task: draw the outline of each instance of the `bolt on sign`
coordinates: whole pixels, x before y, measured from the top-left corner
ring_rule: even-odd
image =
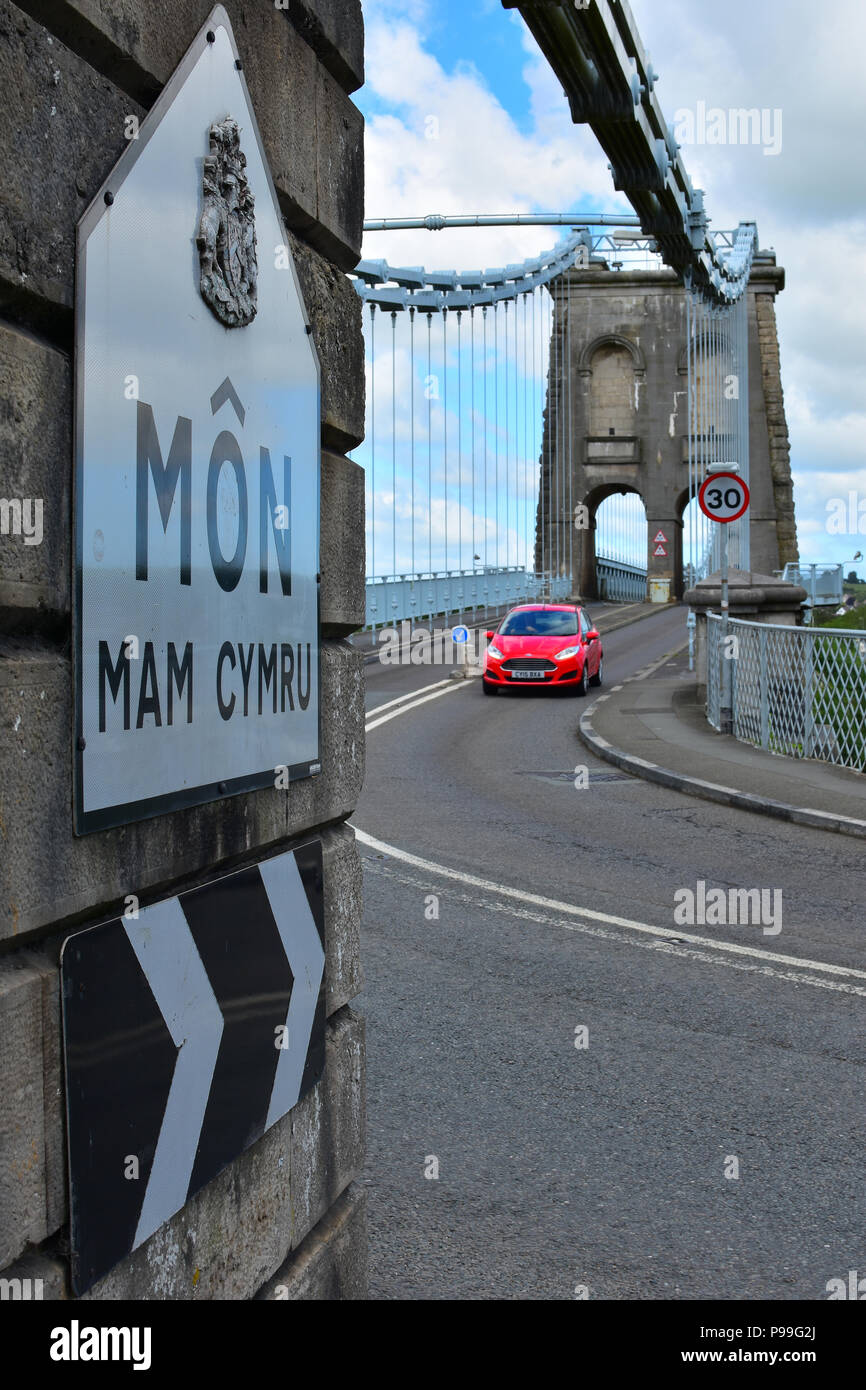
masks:
[[[228,17],[217,6],[78,226],[77,257],[75,576],[75,829],[81,834],[272,784],[280,767],[293,779],[319,771],[319,368],[275,193]]]
[[[737,473],[726,471],[718,471],[709,475],[704,481],[698,493],[698,500],[701,510],[710,520],[725,524],[732,523],[744,515],[750,504],[750,492],[747,483]]]
[[[205,1185],[298,1103],[323,1074],[325,1046],[323,869],[321,842],[317,837],[290,851],[69,937],[61,954],[70,1191],[70,1236],[73,1289],[79,1295],[151,1235]]]

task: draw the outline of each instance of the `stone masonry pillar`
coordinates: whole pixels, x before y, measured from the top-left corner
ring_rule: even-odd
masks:
[[[365,1297],[366,1282],[365,1204],[358,1180],[364,1157],[364,1026],[351,1004],[359,989],[360,862],[349,818],[363,779],[364,707],[360,658],[344,639],[365,622],[363,471],[345,456],[364,434],[364,358],[360,301],[345,274],[360,256],[363,207],[363,121],[350,96],[364,81],[361,0],[293,0],[292,6],[225,0],[321,365],[321,770],[320,775],[81,836],[72,833],[73,669],[70,647],[75,265],[77,221],[128,144],[131,116],[142,122],[213,8],[214,0],[99,0],[33,0],[20,6],[0,0],[0,147],[5,174],[0,195],[0,495],[43,503],[44,538],[31,546],[12,534],[0,537],[0,1164],[0,1277],[41,1279],[44,1298],[69,1297],[67,1180],[58,957],[63,940],[81,929],[119,916],[129,893],[146,905],[275,856],[313,835],[322,839],[325,947],[325,1067],[316,1087],[89,1291],[87,1299],[213,1299]],[[193,261],[194,229],[179,253]]]

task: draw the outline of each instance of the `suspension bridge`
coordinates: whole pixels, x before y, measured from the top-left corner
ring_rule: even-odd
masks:
[[[630,200],[634,213],[567,212],[442,215],[367,219],[366,231],[479,227],[491,237],[502,226],[559,226],[566,235],[545,255],[501,267],[456,271],[362,260],[351,274],[363,303],[367,366],[367,435],[354,456],[365,468],[367,500],[367,626],[537,599],[600,598],[614,601],[673,598],[719,565],[719,541],[695,503],[701,482],[719,464],[736,463],[756,502],[751,517],[729,527],[730,564],[747,570],[753,564],[752,534],[760,536],[760,564],[773,569],[798,558],[776,540],[778,511],[793,513],[786,460],[771,457],[778,428],[752,390],[776,329],[766,310],[785,281],[772,253],[760,251],[756,224],[746,219],[731,231],[710,231],[702,190],[694,188],[655,91],[657,78],[626,3],[604,0],[573,7],[503,3],[519,10],[561,82],[574,120],[588,124],[609,158],[614,188]]]

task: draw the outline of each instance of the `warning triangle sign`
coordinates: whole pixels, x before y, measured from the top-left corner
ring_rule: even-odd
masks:
[[[654,538],[654,543],[667,543],[667,539],[664,533],[660,530]]]
[[[655,557],[666,557],[667,553],[664,545],[658,544],[653,553]]]

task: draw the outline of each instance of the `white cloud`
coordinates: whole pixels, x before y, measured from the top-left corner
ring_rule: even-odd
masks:
[[[862,0],[837,0],[825,8],[806,0],[729,0],[724,7],[702,0],[633,0],[632,8],[646,47],[652,51],[661,79],[657,91],[669,121],[678,107],[695,108],[699,99],[711,106],[781,109],[783,124],[782,153],[770,159],[753,147],[695,146],[683,150],[693,181],[707,190],[710,214],[721,227],[745,217],[757,217],[764,243],[787,247],[804,226],[822,227],[827,220],[863,213],[863,179],[855,171],[862,162],[855,135],[866,124],[866,98],[861,70],[861,51],[866,29]]]
[[[424,49],[422,31],[407,22],[383,21],[377,5],[367,20],[366,53],[367,82],[378,99],[393,105],[393,112],[368,117],[366,136],[366,213],[367,217],[564,210],[590,198],[627,208],[613,193],[606,161],[590,134],[573,126],[558,84],[534,45],[524,71],[532,93],[533,131],[524,134],[469,61],[460,61],[449,73]],[[521,260],[550,248],[562,233],[550,228],[498,228],[493,234],[479,230],[368,233],[363,244],[365,257],[384,257],[394,264],[424,264],[431,268],[467,268]]]
[[[682,151],[693,182],[706,190],[707,211],[717,229],[756,219],[763,247],[774,247],[787,273],[787,288],[777,301],[783,383],[789,423],[799,529],[805,559],[846,558],[845,546],[825,534],[825,499],[866,485],[866,384],[862,324],[862,286],[866,280],[866,211],[860,135],[866,125],[866,88],[860,71],[866,15],[862,0],[838,0],[823,9],[806,0],[731,0],[723,8],[708,0],[631,0],[632,10],[661,77],[657,91],[668,119],[703,100],[708,106],[779,109],[782,114],[782,145],[779,157],[766,157],[759,146],[692,145]],[[582,204],[629,211],[629,204],[614,192],[605,157],[587,127],[574,126],[558,81],[518,16],[502,11],[501,23],[515,25],[514,42],[524,47],[529,119],[522,128],[491,91],[467,52],[457,61],[459,34],[454,35],[455,61],[446,68],[425,48],[425,36],[442,17],[428,0],[372,0],[365,4],[367,78],[375,109],[368,119],[366,148],[367,216],[578,209]],[[401,264],[464,268],[518,261],[548,249],[560,235],[554,228],[368,234],[363,254]],[[405,434],[409,411],[401,399],[397,435]],[[407,384],[406,363],[399,363],[401,389]]]

